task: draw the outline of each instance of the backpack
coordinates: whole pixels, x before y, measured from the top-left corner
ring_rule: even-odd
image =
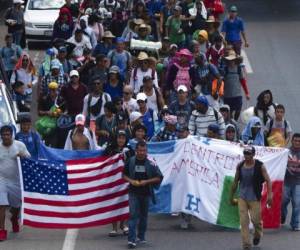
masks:
[[[238,66],[237,72],[230,72],[229,73],[228,68],[229,67],[225,66],[224,71],[224,78],[229,74],[236,74],[241,75],[242,71],[242,67],[243,66],[239,65]]]
[[[178,68],[178,70],[175,79],[173,83],[174,89],[177,89],[179,85],[185,85],[190,91],[191,87],[191,78],[189,72],[189,67],[182,67],[176,63],[173,64]]]
[[[88,113],[87,117],[90,117],[91,112],[94,116],[95,116],[99,114],[101,112],[102,106],[102,98],[104,94],[105,102],[108,102],[108,97],[106,93],[103,93],[99,98],[97,102],[97,103],[92,106],[90,106],[91,104],[92,96],[90,93],[88,97],[87,108],[87,113]]]
[[[270,121],[270,126],[268,131],[266,137],[269,137],[271,133],[274,122],[274,121],[272,118]],[[284,118],[284,136],[286,140],[287,137],[287,129],[288,125],[286,120]]]

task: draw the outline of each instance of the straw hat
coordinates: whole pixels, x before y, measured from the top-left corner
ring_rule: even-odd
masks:
[[[115,38],[115,37],[112,33],[111,31],[105,31],[103,35],[103,38]]]
[[[148,60],[149,58],[148,54],[142,51],[142,52],[139,53],[137,58],[139,61]]]
[[[208,17],[206,21],[206,23],[219,23],[219,21],[217,21],[213,15],[212,15]]]
[[[135,31],[137,34],[139,30],[143,29],[147,29],[147,34],[149,35],[150,34],[152,29],[151,30],[151,26],[143,23],[144,24],[141,24],[135,27]]]
[[[227,56],[225,56],[225,59],[229,61],[237,59],[238,57],[236,53],[232,48],[230,51],[229,49]]]

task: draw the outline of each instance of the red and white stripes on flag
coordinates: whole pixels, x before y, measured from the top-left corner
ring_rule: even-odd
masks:
[[[89,227],[107,224],[117,221],[128,219],[129,215],[128,198],[128,183],[123,180],[122,175],[124,163],[121,155],[116,155],[112,157],[100,157],[88,159],[72,160],[64,162],[67,178],[65,183],[53,173],[46,174],[46,177],[57,179],[52,181],[53,185],[49,187],[49,192],[53,189],[58,191],[67,184],[67,195],[55,194],[51,194],[37,191],[33,192],[26,190],[26,182],[28,182],[28,178],[24,179],[24,169],[22,169],[23,173],[23,184],[24,188],[23,195],[23,210],[22,217],[24,225],[41,228],[60,228],[60,229]],[[46,167],[43,172],[38,168],[33,168],[30,174],[45,176]],[[39,164],[45,164],[44,162]]]

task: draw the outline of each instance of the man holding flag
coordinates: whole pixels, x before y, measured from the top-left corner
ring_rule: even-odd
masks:
[[[254,227],[254,232],[253,245],[258,245],[260,241],[262,234],[261,207],[260,203],[263,184],[265,181],[267,185],[268,196],[267,201],[267,208],[271,207],[272,203],[272,184],[269,176],[267,172],[265,167],[261,161],[254,159],[255,153],[255,148],[252,146],[247,146],[243,152],[245,160],[240,163],[237,168],[231,192],[231,203],[234,205],[238,204],[239,208],[240,221],[243,246],[243,250],[250,250],[251,246],[249,234],[249,214]],[[239,199],[237,200],[233,198],[237,188],[239,184]]]
[[[17,141],[13,139],[13,130],[11,126],[7,125],[1,127],[0,131],[2,142],[0,145],[0,241],[3,241],[7,239],[7,230],[5,230],[5,217],[6,207],[9,206],[11,207],[10,211],[12,215],[11,219],[13,232],[19,232],[19,225],[18,221],[21,204],[21,190],[20,186],[18,165],[17,158],[20,157],[30,157],[30,153],[28,152],[24,143]]]

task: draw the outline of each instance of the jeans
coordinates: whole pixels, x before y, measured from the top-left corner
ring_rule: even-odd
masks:
[[[13,41],[15,44],[20,46],[21,41],[23,33],[22,29],[21,31],[16,31],[12,33],[13,39]]]
[[[247,201],[243,199],[239,198],[238,202],[240,219],[241,228],[242,240],[243,247],[250,247],[251,245],[250,240],[249,225],[250,221],[249,219],[249,215],[250,213],[250,218],[252,223],[254,227],[254,238],[260,238],[262,235],[262,230],[261,212],[261,208],[260,201]]]
[[[128,237],[128,241],[133,242],[137,241],[136,240],[136,228],[138,225],[138,233],[137,237],[141,240],[145,240],[145,234],[147,227],[148,208],[149,204],[149,198],[148,196],[138,195],[131,192],[129,194],[129,209],[130,215],[128,223],[129,230]]]
[[[287,209],[289,203],[291,202],[292,204],[292,213],[291,220],[290,224],[292,228],[299,228],[300,226],[299,217],[300,219],[300,185],[285,184],[284,187],[283,197],[282,206],[281,217],[282,215],[282,221],[283,223],[286,219],[288,210]]]

